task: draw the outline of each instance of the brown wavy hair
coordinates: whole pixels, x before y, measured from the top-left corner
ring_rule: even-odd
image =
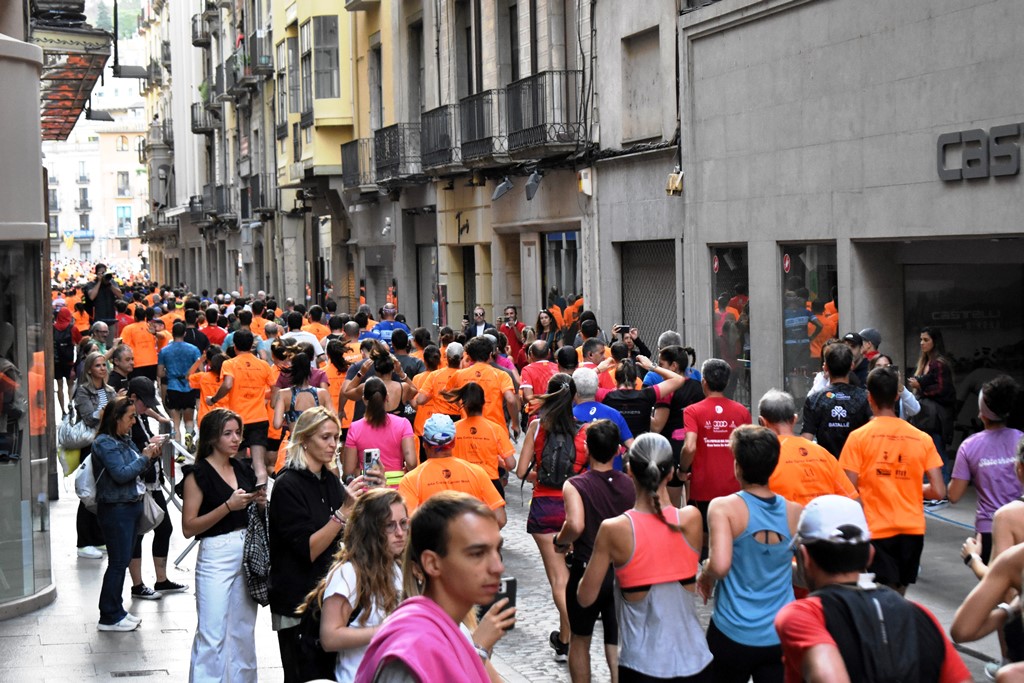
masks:
[[[398,559],[390,555],[387,526],[391,519],[391,507],[396,503],[403,503],[401,496],[395,489],[377,488],[368,491],[357,499],[346,525],[343,545],[334,556],[331,570],[306,597],[296,612],[301,613],[308,609],[322,609],[323,596],[329,579],[338,566],[345,563],[352,563],[356,571],[357,585],[356,603],[351,607],[359,612],[358,625],[365,626],[375,604],[384,614],[390,614],[397,608],[401,600],[400,591],[396,589],[395,577],[400,571]]]

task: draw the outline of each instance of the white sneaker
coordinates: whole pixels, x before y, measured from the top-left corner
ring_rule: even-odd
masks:
[[[114,624],[106,624],[98,623],[98,631],[127,632],[136,630],[141,622],[129,620],[127,616],[120,621]]]
[[[86,546],[77,549],[78,557],[88,559],[103,559],[103,553],[97,548],[93,546]]]
[[[142,618],[130,613],[126,613],[124,619],[132,621],[139,624],[142,622]]]

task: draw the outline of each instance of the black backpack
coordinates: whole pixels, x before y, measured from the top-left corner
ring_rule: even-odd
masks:
[[[585,449],[585,424],[578,421],[574,421],[575,430],[571,433],[546,433],[537,473],[537,480],[539,484],[551,488],[561,488],[565,481],[578,473],[576,465],[579,436],[584,435],[582,445]]]
[[[322,606],[322,596],[311,604],[301,613],[297,639],[299,652],[300,680],[304,681],[315,680],[334,680],[337,652],[325,652],[320,642],[320,633]],[[352,610],[346,626],[351,626],[359,616],[362,610],[360,606]]]
[[[58,364],[65,365],[72,365],[74,362],[75,347],[73,342],[72,329],[72,325],[70,325],[62,331],[55,328],[53,338],[55,359]]]
[[[846,666],[850,680],[868,683],[897,683],[905,681],[938,681],[944,660],[945,648],[943,636],[929,616],[920,608],[891,589],[881,586],[866,590],[854,586],[832,584],[810,594],[821,600],[827,629],[834,639]]]

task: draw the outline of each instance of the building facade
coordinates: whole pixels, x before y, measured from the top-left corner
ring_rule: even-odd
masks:
[[[1021,207],[1024,193],[1019,167],[1024,91],[1013,83],[1012,68],[1024,58],[1024,48],[1013,32],[1024,22],[1024,7],[1013,1],[937,3],[926,0],[851,2],[725,0],[679,16],[683,168],[686,172],[684,261],[686,331],[700,358],[715,354],[720,342],[713,300],[740,284],[749,288],[749,313],[739,345],[751,375],[752,396],[784,383],[800,397],[815,363],[788,353],[784,342],[793,302],[829,301],[838,304],[839,333],[874,326],[882,335],[881,350],[912,374],[918,360],[918,332],[926,325],[942,329],[965,405],[959,421],[972,418],[971,387],[1000,371],[1022,377],[1020,349],[1024,328],[1019,292],[1024,281]]]

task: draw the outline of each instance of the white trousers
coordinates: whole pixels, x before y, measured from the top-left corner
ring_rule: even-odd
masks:
[[[257,682],[257,663],[254,632],[258,606],[248,595],[242,561],[245,530],[237,530],[230,533],[201,540],[195,570],[198,623],[191,654],[189,683],[224,682]]]

